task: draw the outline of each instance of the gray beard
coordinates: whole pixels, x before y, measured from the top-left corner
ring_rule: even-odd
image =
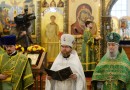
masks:
[[[116,59],[119,52],[118,49],[116,51],[112,53],[110,53],[110,52],[107,48],[107,53],[106,54],[107,58],[112,59]]]

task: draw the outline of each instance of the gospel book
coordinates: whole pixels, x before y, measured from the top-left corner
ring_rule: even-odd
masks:
[[[36,65],[38,60],[39,54],[28,54],[27,57],[31,59],[31,63],[32,65]]]
[[[62,81],[68,79],[71,74],[73,74],[73,73],[70,67],[65,67],[67,68],[64,68],[60,70],[56,71],[50,70],[46,68],[44,68],[45,70],[49,77],[50,75],[52,77],[52,79]]]

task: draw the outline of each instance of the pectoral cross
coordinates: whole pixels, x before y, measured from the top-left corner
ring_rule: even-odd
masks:
[[[113,78],[112,80],[113,77],[111,73],[110,74],[110,75],[108,79],[108,80],[110,83],[110,90],[112,90],[112,82]]]

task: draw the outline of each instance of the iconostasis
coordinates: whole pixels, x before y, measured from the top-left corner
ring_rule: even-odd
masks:
[[[0,7],[0,28],[2,28],[1,31],[4,35],[7,35],[14,32],[17,32],[16,28],[16,25],[13,18],[20,14],[24,14],[24,9],[27,8],[28,8],[28,13],[34,13],[36,17],[36,19],[31,21],[32,26],[31,29],[32,36],[35,41],[34,43],[39,44],[45,48],[48,54],[47,53],[47,58],[49,62],[53,62],[55,58],[58,54],[60,50],[60,37],[62,33],[69,33],[77,37],[78,35],[82,35],[85,28],[84,21],[90,20],[94,22],[94,27],[92,31],[92,34],[95,36],[99,36],[100,34],[100,10],[101,12],[100,0],[55,0],[1,0],[0,3],[1,4]],[[78,52],[81,53],[81,47],[82,41],[81,39],[79,45],[80,46],[76,46]],[[98,53],[99,55],[99,51],[98,49]]]
[[[93,21],[93,26],[91,31],[89,32],[91,32],[93,37],[96,38],[100,38],[100,20],[101,12],[100,14],[101,8],[101,1],[99,0],[69,0],[68,3],[69,7],[68,5],[68,33],[70,33],[76,37],[76,44],[75,48],[78,54],[82,64],[84,71],[93,71],[100,58],[100,41],[99,39],[95,40],[94,39],[94,44],[88,48],[87,45],[85,47],[87,48],[83,51],[82,49],[84,46],[82,46],[83,40],[82,36],[85,29],[86,28],[85,23],[87,21]],[[86,53],[86,55],[83,60],[82,55],[85,51]]]
[[[59,44],[60,37],[63,32],[64,20],[64,8],[65,4],[64,0],[42,0],[41,3],[41,45],[45,47],[47,51],[48,54],[47,55],[48,62],[53,62],[57,55],[58,55],[60,48],[60,42]]]
[[[90,20],[94,22],[95,22],[95,28],[93,30],[93,34],[97,34],[95,33],[100,30],[100,9],[101,11],[100,2],[101,4],[100,0],[69,0],[68,3],[69,1],[69,6],[68,11],[69,9],[69,15],[68,20],[69,18],[68,22],[69,20],[69,33],[74,34],[72,35],[77,35],[82,34],[84,29],[85,29],[84,22],[88,20]]]

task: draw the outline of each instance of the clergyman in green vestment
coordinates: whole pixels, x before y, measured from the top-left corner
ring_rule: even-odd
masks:
[[[34,83],[33,76],[30,64],[26,56],[21,53],[18,53],[15,49],[15,44],[16,36],[12,35],[7,36],[3,37],[3,42],[4,40],[3,44],[5,48],[6,52],[6,53],[1,54],[0,57],[0,90],[29,90],[30,88],[33,84]]]
[[[124,50],[120,47],[119,48],[120,35],[116,33],[112,32],[108,34],[106,38],[107,42],[107,51],[106,53],[102,58],[96,67],[92,77],[92,80],[93,90],[130,90],[130,61],[129,61],[127,56]]]
[[[82,50],[81,61],[83,65],[84,70],[94,70],[96,66],[96,62],[94,56],[94,47],[93,49],[94,45],[94,38],[90,30],[91,30],[93,26],[93,22],[91,21],[87,21],[85,22],[86,28],[84,31],[83,35]],[[87,67],[86,65],[87,62]]]

